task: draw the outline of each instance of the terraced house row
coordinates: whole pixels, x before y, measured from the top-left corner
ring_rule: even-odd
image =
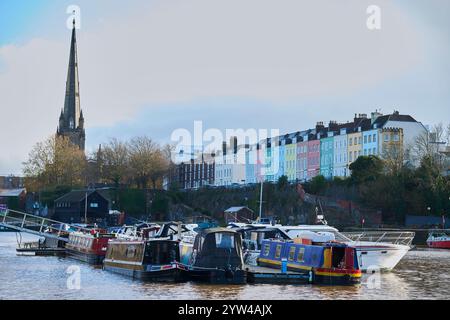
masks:
[[[171,181],[177,182],[181,188],[187,189],[201,187],[206,185],[223,186],[230,186],[261,182],[262,181],[275,182],[282,176],[286,176],[289,181],[307,181],[318,175],[322,175],[328,179],[335,177],[348,177],[351,173],[349,167],[360,156],[376,155],[381,158],[395,158],[409,151],[414,143],[417,136],[427,132],[426,127],[409,115],[403,115],[396,111],[391,114],[384,115],[379,112],[375,111],[369,117],[365,114],[355,114],[352,122],[340,123],[331,120],[326,126],[323,122],[318,122],[314,128],[265,139],[254,145],[244,144],[238,144],[237,138],[232,138],[227,145],[224,141],[222,149],[207,156],[203,155],[186,163],[179,163],[171,175]]]

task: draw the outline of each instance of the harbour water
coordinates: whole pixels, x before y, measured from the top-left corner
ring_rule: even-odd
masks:
[[[107,272],[83,263],[66,258],[52,257],[17,256],[15,249],[17,244],[16,233],[0,232],[0,299],[66,299],[70,300],[85,299],[111,299],[115,300],[138,299],[230,299],[269,300],[284,299],[288,300],[301,299],[389,299],[450,299],[450,250],[428,249],[414,249],[407,254],[393,272],[376,275],[364,275],[362,285],[347,287],[332,287],[312,285],[206,285],[194,283],[169,284],[153,283],[145,283]],[[79,272],[79,288],[73,285],[73,276]],[[22,234],[22,241],[31,241],[37,238],[33,236]]]

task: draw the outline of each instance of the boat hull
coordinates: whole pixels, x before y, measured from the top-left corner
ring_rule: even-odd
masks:
[[[368,273],[372,273],[378,271],[388,272],[395,268],[395,267],[406,254],[410,250],[409,246],[402,245],[376,244],[371,244],[355,243],[357,244],[350,244],[355,247],[357,251],[358,259],[361,271]]]
[[[247,273],[243,270],[228,271],[224,270],[216,269],[211,269],[199,268],[183,266],[179,266],[180,276],[183,281],[188,281],[201,282],[215,284],[243,284],[247,283]]]
[[[427,243],[428,247],[432,248],[449,249],[450,249],[450,240],[447,240],[443,241],[427,241]]]
[[[93,265],[101,265],[105,257],[105,255],[100,255],[93,253],[81,252],[76,250],[70,249],[66,249],[66,251],[67,257],[80,261]]]
[[[179,270],[175,267],[171,267],[163,268],[163,266],[145,266],[141,269],[131,267],[126,267],[108,264],[104,264],[103,268],[104,270],[143,281],[162,282],[176,282],[181,280]]]
[[[344,273],[339,272],[335,270],[326,269],[320,268],[301,268],[297,266],[288,265],[287,270],[296,272],[296,273],[305,275],[310,277],[309,283],[313,284],[330,285],[353,285],[361,283],[361,273],[357,271],[353,273],[348,271]],[[280,265],[278,261],[274,261],[267,259],[259,259],[258,262],[259,265],[264,267],[276,269],[280,269]]]

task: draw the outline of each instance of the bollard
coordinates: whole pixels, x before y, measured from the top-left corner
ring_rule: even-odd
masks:
[[[286,258],[282,258],[281,263],[281,272],[283,273],[287,273],[287,260]]]

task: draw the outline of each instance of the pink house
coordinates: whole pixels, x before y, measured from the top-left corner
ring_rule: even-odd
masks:
[[[309,180],[318,175],[319,175],[320,171],[320,140],[318,139],[313,139],[315,140],[311,140],[307,141],[307,179]]]
[[[308,141],[304,141],[303,142],[303,138],[298,140],[302,140],[302,141],[297,142],[297,149],[296,178],[300,181],[304,181],[308,179],[308,156],[307,158],[308,152]]]

